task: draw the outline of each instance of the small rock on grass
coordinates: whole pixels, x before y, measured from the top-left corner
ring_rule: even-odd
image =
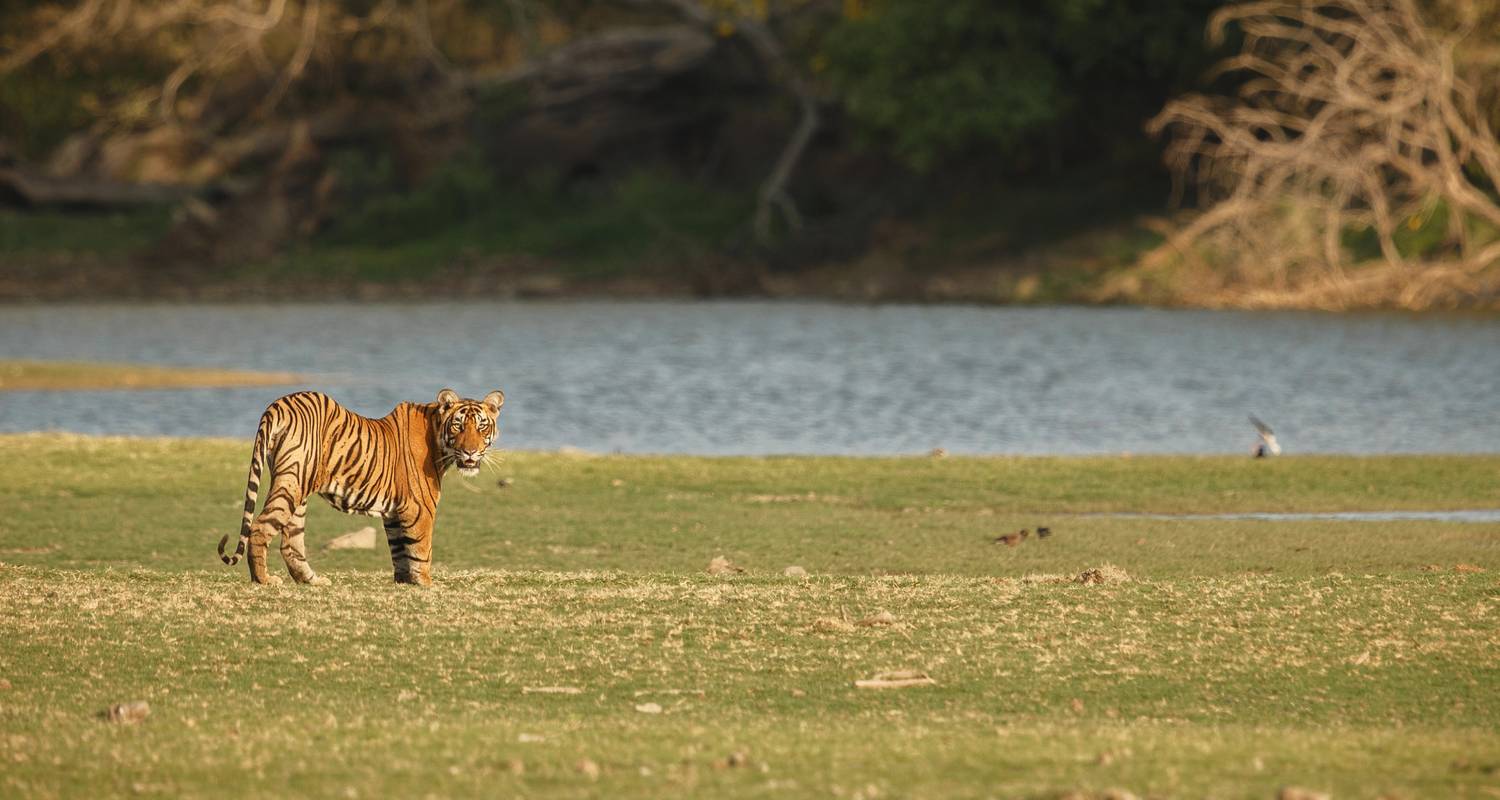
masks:
[[[806,578],[808,574],[807,570],[801,566],[794,565],[784,568],[782,575],[789,577],[797,577]]]
[[[376,531],[372,526],[367,526],[358,530],[341,535],[328,542],[324,547],[325,550],[358,549],[374,549],[376,545]]]
[[[709,575],[716,575],[743,573],[745,570],[729,561],[726,557],[720,555],[712,559],[706,570]]]
[[[1069,791],[1059,796],[1057,800],[1138,800],[1138,796],[1127,790],[1116,788],[1111,788],[1098,793],[1078,790]]]
[[[146,719],[151,713],[149,702],[142,700],[114,704],[99,714],[101,718],[113,723],[130,724],[137,723]]]
[[[715,769],[729,769],[743,767],[749,764],[748,754],[743,751],[736,751],[723,758],[716,760],[713,765]]]
[[[1317,791],[1295,786],[1284,786],[1278,791],[1277,800],[1331,800],[1331,796],[1329,793]]]
[[[913,670],[897,670],[878,673],[869,679],[855,680],[856,688],[875,689],[905,688],[936,685],[936,681],[931,678],[927,673]]]

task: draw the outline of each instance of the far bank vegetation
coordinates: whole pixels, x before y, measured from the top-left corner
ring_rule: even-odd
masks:
[[[1122,0],[1064,0],[1035,7],[964,0],[935,5],[911,0],[70,0],[0,9],[0,210],[0,279],[0,298],[117,294],[243,297],[277,291],[292,280],[312,294],[619,293],[755,294],[1003,302],[1139,302],[1193,306],[1428,309],[1500,307],[1500,144],[1500,7],[1479,0],[1185,1],[1143,13]]]
[[[1182,193],[1191,193],[1204,213],[1167,232],[1167,243],[1142,258],[1139,267],[1114,285],[1127,294],[1139,291],[1138,283],[1168,276],[1169,290],[1188,304],[1336,309],[1388,305],[1412,309],[1495,303],[1500,291],[1500,143],[1494,128],[1500,105],[1500,14],[1493,5],[1460,0],[1430,4],[1422,12],[1409,0],[1335,0],[1328,2],[1256,2],[1228,5],[1210,20],[1209,36],[1218,43],[1237,30],[1241,52],[1220,64],[1219,71],[1239,75],[1235,96],[1187,95],[1172,101],[1149,123],[1153,132],[1166,134],[1168,159]]]

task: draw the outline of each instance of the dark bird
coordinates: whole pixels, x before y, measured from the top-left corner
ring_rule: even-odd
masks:
[[[1050,527],[1039,526],[1036,530],[1036,534],[1038,538],[1046,538],[1050,536],[1052,532],[1051,533]]]
[[[1249,415],[1249,420],[1257,430],[1260,440],[1255,446],[1253,451],[1255,458],[1261,458],[1271,455],[1280,455],[1281,449],[1274,431],[1262,421],[1253,415]]]

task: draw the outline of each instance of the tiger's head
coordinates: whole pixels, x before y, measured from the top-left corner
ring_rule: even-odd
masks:
[[[489,393],[480,401],[462,398],[452,389],[443,389],[437,396],[437,413],[434,419],[438,443],[441,449],[441,467],[456,466],[462,475],[470,477],[476,476],[489,446],[498,435],[497,416],[504,402],[504,393],[498,390]]]

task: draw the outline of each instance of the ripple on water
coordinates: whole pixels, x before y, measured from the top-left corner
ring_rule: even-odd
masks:
[[[1253,413],[1272,424],[1290,453],[1500,452],[1500,318],[1218,312],[1123,309],[869,306],[764,302],[465,303],[33,306],[0,308],[0,358],[87,359],[285,371],[321,376],[314,385],[363,415],[380,416],[401,400],[427,400],[447,385],[473,397],[497,387],[507,391],[502,444],[514,448],[717,454],[818,453],[822,454],[969,453],[1247,453],[1256,439],[1245,415]],[[159,392],[36,392],[0,394],[0,432],[57,429],[91,433],[251,437],[259,414],[285,387]]]

